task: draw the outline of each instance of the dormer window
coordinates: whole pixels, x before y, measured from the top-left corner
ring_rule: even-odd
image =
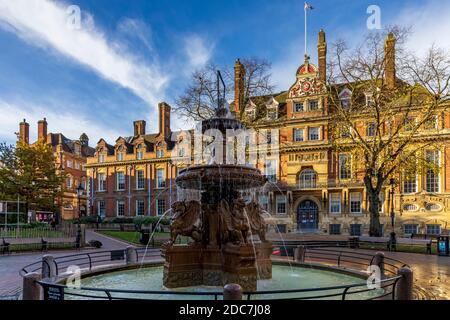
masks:
[[[375,105],[375,101],[373,95],[371,94],[367,94],[365,95],[366,97],[366,106],[373,106]]]
[[[351,104],[351,97],[352,93],[349,89],[345,89],[339,94],[339,98],[340,102],[342,108],[349,108]]]
[[[98,162],[100,163],[104,163],[106,160],[106,155],[104,153],[100,153],[98,156]]]
[[[119,152],[117,153],[116,154],[116,160],[119,161],[124,161],[124,154],[123,152]]]
[[[251,110],[246,110],[246,115],[247,119],[253,120],[254,118],[255,120],[256,114],[256,110],[254,109],[249,109]]]
[[[278,117],[278,108],[275,106],[273,106],[267,109],[267,119],[270,120],[276,120]]]
[[[136,149],[136,159],[138,160],[142,160],[144,157],[144,151],[142,145],[138,145]]]
[[[164,151],[163,144],[161,143],[157,145],[156,156],[158,158],[163,158],[164,156]]]
[[[295,103],[294,106],[294,112],[303,112],[304,110],[304,104],[299,102],[297,103]]]

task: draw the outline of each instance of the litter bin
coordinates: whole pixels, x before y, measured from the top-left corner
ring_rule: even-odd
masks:
[[[148,229],[141,229],[140,231],[139,242],[144,245],[147,245],[150,239],[150,230]]]
[[[450,248],[449,240],[450,236],[439,236],[437,240],[437,247],[438,255],[441,256],[449,256]]]
[[[351,236],[353,237],[349,237],[348,241],[349,245],[350,248],[355,249],[359,248],[359,237],[357,236]]]

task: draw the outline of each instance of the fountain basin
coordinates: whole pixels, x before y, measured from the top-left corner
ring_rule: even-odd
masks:
[[[250,167],[222,164],[224,165],[216,165],[206,165],[194,166],[184,170],[182,170],[176,180],[176,184],[183,189],[191,189],[204,191],[213,189],[218,191],[227,189],[240,191],[255,188],[262,187],[266,182],[266,178],[262,176],[260,170]]]
[[[88,288],[102,288],[128,290],[157,291],[152,294],[130,293],[117,293],[114,297],[142,299],[165,300],[171,299],[178,300],[190,300],[195,299],[210,300],[214,299],[213,293],[222,291],[224,287],[206,286],[194,286],[171,289],[164,287],[162,278],[163,268],[162,264],[157,266],[109,272],[82,278],[82,286]],[[321,292],[267,293],[258,294],[258,291],[283,290],[291,290],[321,288],[365,283],[363,275],[353,275],[349,273],[344,274],[332,269],[317,268],[312,266],[290,265],[286,263],[281,264],[275,263],[272,270],[273,279],[259,280],[257,291],[251,298],[260,300],[271,299],[278,299],[301,298],[323,294],[341,294],[343,289],[334,289]],[[369,299],[380,295],[384,289],[348,295],[348,299],[360,300]],[[181,294],[171,295],[170,292],[182,292],[211,293],[211,295],[185,295]],[[81,297],[69,296],[72,289],[66,289],[66,299],[85,299]],[[85,294],[95,295],[104,300],[105,294],[101,292],[86,292]],[[325,299],[342,299],[339,295]],[[356,291],[363,288],[359,287],[349,291]],[[77,294],[81,290],[75,290]]]

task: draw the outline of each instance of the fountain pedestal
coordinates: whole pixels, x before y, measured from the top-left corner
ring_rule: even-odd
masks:
[[[229,283],[236,283],[240,284],[244,291],[257,291],[257,279],[268,279],[272,277],[270,255],[272,250],[271,243],[258,243],[253,246],[252,244],[235,245],[231,244],[226,244],[221,247],[215,246],[202,247],[198,245],[170,246],[163,248],[163,256],[165,259],[163,284],[168,288],[173,288],[203,285],[208,286],[223,286]]]

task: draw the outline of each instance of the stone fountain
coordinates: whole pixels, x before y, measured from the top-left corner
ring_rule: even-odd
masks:
[[[165,259],[163,283],[168,288],[199,286],[223,286],[230,283],[237,283],[246,291],[256,291],[258,279],[270,279],[272,275],[272,264],[270,258],[273,244],[265,239],[266,227],[260,205],[254,200],[247,204],[241,197],[242,191],[263,186],[267,181],[258,169],[246,166],[213,163],[206,165],[194,165],[180,172],[176,180],[177,186],[182,189],[200,190],[201,200],[182,201],[174,203],[172,208],[171,240],[163,248],[163,255]],[[229,116],[228,109],[219,106],[214,117],[201,123],[202,134],[211,129],[219,130],[223,134],[245,129],[241,122]],[[175,245],[175,240],[179,235],[188,236],[193,240],[187,245]],[[222,155],[226,155],[226,146],[224,141]]]

